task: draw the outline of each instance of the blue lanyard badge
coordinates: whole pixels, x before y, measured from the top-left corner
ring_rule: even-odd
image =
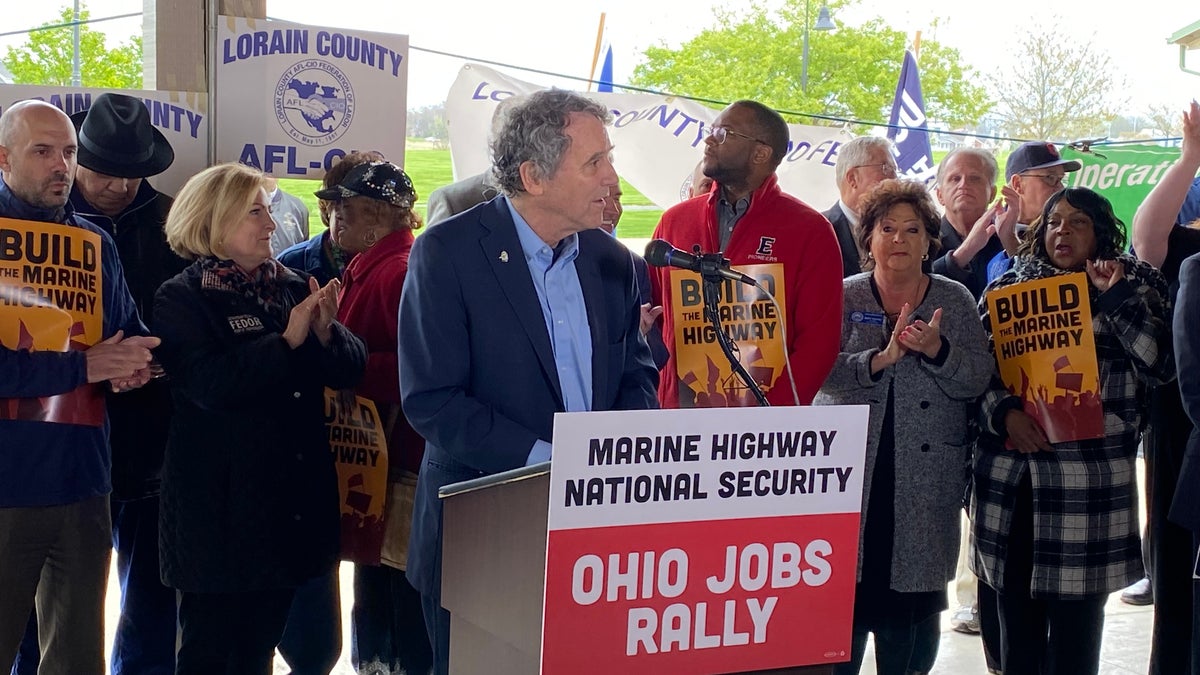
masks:
[[[852,311],[849,317],[851,322],[861,324],[884,326],[885,315],[881,313],[857,311]]]

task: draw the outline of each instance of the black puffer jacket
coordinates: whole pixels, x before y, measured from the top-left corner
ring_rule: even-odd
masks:
[[[324,387],[354,388],[365,370],[366,348],[358,338],[336,322],[330,344],[323,348],[313,335],[299,349],[291,350],[281,336],[292,308],[308,295],[307,278],[280,266],[279,283],[284,285],[282,310],[271,314],[240,294],[202,286],[199,262],[163,285],[156,296],[154,334],[163,339],[157,353],[168,374],[175,408],[164,462],[159,540],[162,578],[167,585],[190,592],[238,592],[293,587],[329,569],[338,554],[339,505],[335,469],[324,422]]]

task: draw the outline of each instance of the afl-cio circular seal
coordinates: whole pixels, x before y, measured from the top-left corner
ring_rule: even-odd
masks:
[[[287,135],[299,144],[310,146],[326,145],[335,141],[351,126],[354,110],[354,97],[351,82],[341,70],[327,61],[316,59],[308,59],[298,62],[286,69],[279,80],[274,93],[274,108],[277,120]]]

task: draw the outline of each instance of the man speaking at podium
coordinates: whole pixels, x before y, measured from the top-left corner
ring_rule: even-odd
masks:
[[[711,191],[677,204],[664,213],[653,236],[689,253],[698,245],[702,253],[721,253],[742,273],[753,278],[777,299],[779,308],[752,286],[726,281],[721,285],[720,311],[724,330],[739,349],[738,359],[772,405],[809,404],[832,368],[839,349],[842,318],[842,257],[832,226],[818,211],[781,190],[774,173],[789,150],[789,127],[778,113],[756,101],[742,100],[727,106],[708,128],[701,170],[716,183]],[[756,400],[733,372],[704,313],[698,275],[659,266],[651,270],[654,303],[663,305],[663,338],[671,355],[661,372],[659,399],[664,408],[755,406]],[[801,153],[802,161],[821,161],[811,150]],[[788,361],[796,381],[789,380]]]
[[[640,307],[631,255],[621,244],[600,229],[606,195],[618,183],[605,126],[611,116],[602,106],[571,92],[551,90],[531,94],[504,114],[491,141],[493,177],[502,195],[441,223],[418,238],[412,250],[399,313],[399,372],[404,414],[427,442],[416,494],[407,576],[422,595],[426,623],[434,649],[436,673],[447,673],[449,650],[449,613],[441,607],[442,508],[437,494],[441,486],[550,460],[554,412],[654,408],[657,371],[640,329]]]

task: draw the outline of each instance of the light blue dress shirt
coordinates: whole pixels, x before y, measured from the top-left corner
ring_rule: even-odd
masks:
[[[592,347],[590,330],[583,293],[575,265],[579,252],[578,234],[573,234],[562,240],[554,250],[539,237],[505,196],[505,201],[513,218],[526,262],[539,300],[551,344],[566,412],[590,411],[592,407]],[[531,448],[526,465],[547,461],[551,458],[551,443],[538,439]]]

